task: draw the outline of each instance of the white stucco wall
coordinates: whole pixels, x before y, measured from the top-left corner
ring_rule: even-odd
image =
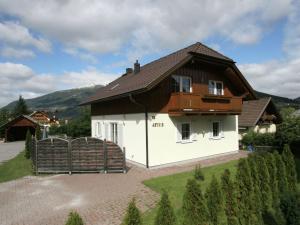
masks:
[[[167,114],[163,114],[149,113],[148,129],[149,147],[149,167],[156,166],[204,157],[233,152],[238,151],[238,120],[237,116],[203,116],[171,117]],[[123,138],[122,145],[126,147],[126,157],[130,160],[146,166],[145,121],[145,116],[142,112],[141,114],[112,115],[100,116],[92,116],[92,136],[96,138],[96,123],[101,122],[102,124],[116,122],[123,125]],[[178,143],[177,138],[177,124],[183,122],[191,122],[192,141],[188,143]],[[222,125],[223,137],[219,139],[214,139],[210,138],[210,133],[212,129],[212,121],[220,121]],[[101,138],[106,138],[110,141],[110,137],[104,137],[103,134]],[[158,124],[160,126],[154,126]],[[102,133],[104,134],[103,128]]]
[[[150,166],[156,166],[181,161],[227,153],[238,151],[238,120],[237,116],[203,116],[199,115],[195,116],[175,117],[169,117],[168,114],[150,114],[149,118],[155,115],[155,119],[151,119],[149,123],[149,162]],[[177,137],[176,124],[183,122],[191,122],[191,128],[193,136],[192,141],[187,143],[177,143]],[[223,129],[224,137],[217,139],[212,139],[210,135],[212,128],[212,121],[221,121]],[[163,127],[153,127],[153,123],[164,123]]]

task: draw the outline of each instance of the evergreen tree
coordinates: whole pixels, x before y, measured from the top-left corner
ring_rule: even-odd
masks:
[[[77,212],[70,212],[69,217],[68,215],[68,219],[65,225],[84,225],[84,223],[81,217],[80,216]]]
[[[165,192],[163,192],[159,205],[159,208],[156,217],[155,221],[155,225],[174,225],[176,224],[176,220],[175,215],[173,209],[169,200],[168,194]]]
[[[279,204],[279,194],[278,185],[277,172],[276,161],[275,156],[271,153],[266,153],[264,156],[266,164],[270,177],[270,185],[272,193],[272,203],[274,210]]]
[[[237,216],[238,214],[238,210],[236,198],[236,189],[234,184],[231,178],[230,170],[226,169],[223,174],[221,178],[221,184],[224,195],[225,203],[225,212],[227,219],[227,225],[238,225],[238,220]]]
[[[237,187],[237,203],[239,207],[239,211],[238,215],[239,223],[245,225],[250,225],[259,224],[259,219],[256,214],[255,209],[256,205],[254,199],[254,194],[253,183],[249,167],[248,161],[245,159],[240,159],[238,165],[236,177]]]
[[[276,161],[277,175],[278,185],[278,189],[280,194],[285,193],[288,189],[287,179],[286,172],[286,168],[284,163],[282,159],[282,156],[277,152],[275,152],[274,155]]]
[[[29,114],[29,111],[26,103],[23,97],[20,94],[19,99],[17,102],[13,111],[13,115],[16,117],[20,115],[24,115]]]
[[[127,211],[127,213],[124,220],[124,225],[140,225],[142,224],[141,215],[139,210],[136,206],[134,198],[129,204]]]
[[[41,140],[42,136],[40,127],[38,127],[36,128],[35,137],[37,141],[40,140]]]
[[[222,219],[224,216],[224,200],[222,190],[218,181],[214,175],[206,192],[205,197],[206,195],[207,206],[209,217],[209,219],[213,225],[218,225],[220,224]]]
[[[286,173],[288,185],[288,189],[291,191],[295,191],[296,190],[297,178],[296,166],[294,156],[290,149],[289,145],[285,143],[282,155],[283,162],[285,163],[286,169]]]
[[[287,225],[300,225],[300,193],[296,192],[285,192],[281,197],[280,203],[280,207],[282,211],[285,218],[286,222]]]
[[[259,156],[256,156],[257,169],[259,181],[259,189],[261,193],[262,207],[263,210],[267,211],[271,209],[272,205],[272,195],[270,185],[270,177],[266,164],[265,160],[262,156],[258,155]]]
[[[25,156],[28,160],[30,158],[32,150],[32,136],[29,130],[28,129],[26,134],[25,149]]]
[[[195,179],[190,179],[187,181],[186,190],[183,199],[183,205],[182,209],[183,213],[183,225],[207,225],[208,223],[208,213],[205,200],[202,194],[199,183],[197,183]]]
[[[205,179],[204,175],[202,171],[201,165],[200,164],[196,166],[194,172],[194,177],[196,180],[203,181]]]

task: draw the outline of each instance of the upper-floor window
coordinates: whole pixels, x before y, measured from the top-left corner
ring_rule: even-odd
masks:
[[[216,95],[224,95],[223,83],[224,82],[220,81],[209,80],[209,94]]]
[[[187,76],[180,76],[174,75],[176,76],[172,76],[172,92],[184,92],[188,93],[192,92],[192,85],[191,78]]]

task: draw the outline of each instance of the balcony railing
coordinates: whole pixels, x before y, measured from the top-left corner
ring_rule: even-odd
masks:
[[[240,113],[242,110],[242,97],[230,97],[211,95],[204,95],[188,93],[184,93],[180,92],[180,93],[171,93],[169,112],[178,113],[182,112],[191,113]]]

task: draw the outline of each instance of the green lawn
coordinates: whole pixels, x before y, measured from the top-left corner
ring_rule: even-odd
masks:
[[[16,157],[0,165],[0,183],[12,180],[23,177],[28,175],[32,175],[32,165],[31,160],[25,158],[24,153],[25,155],[24,151],[20,153],[16,156]]]
[[[153,190],[160,193],[164,190],[168,192],[170,199],[178,219],[181,217],[181,209],[182,201],[186,183],[189,178],[193,178],[193,171],[189,171],[191,172],[187,172],[166,176],[160,177],[145,181],[144,184],[149,187]],[[209,167],[203,168],[203,172],[206,179],[200,183],[203,191],[206,189],[213,175],[215,175],[218,177],[223,173],[225,169],[229,169],[232,173],[233,177],[236,172],[236,166],[238,162],[237,160],[227,163]],[[154,219],[156,214],[157,208],[147,211],[143,216],[143,220],[145,225],[150,225],[154,224]]]

